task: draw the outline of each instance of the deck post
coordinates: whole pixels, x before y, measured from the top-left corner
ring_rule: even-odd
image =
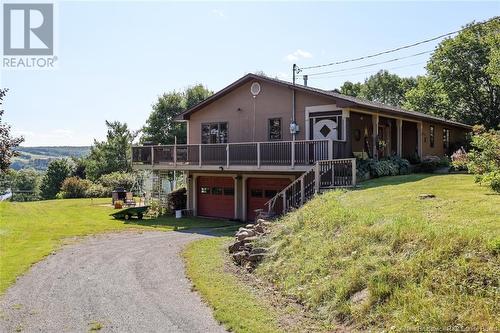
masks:
[[[154,148],[155,147],[151,146],[151,164],[153,167],[154,163]]]
[[[396,120],[397,136],[397,156],[402,157],[402,119],[398,119]]]
[[[260,142],[258,142],[257,145],[257,166],[259,169],[261,165],[260,152]]]
[[[328,143],[328,159],[331,160],[333,159],[333,140],[329,140]]]
[[[199,167],[203,166],[202,165],[202,145],[200,144],[198,145],[199,153],[198,151],[199,157]]]
[[[291,168],[293,169],[295,165],[295,141],[292,141],[291,144]]]
[[[419,158],[422,159],[423,157],[422,143],[423,139],[422,137],[423,131],[423,126],[422,122],[418,122],[417,125],[417,149]]]
[[[301,177],[300,182],[300,190],[301,195],[300,199],[301,205],[303,205],[305,201],[305,190],[304,177]]]
[[[351,158],[352,170],[352,186],[355,187],[356,185],[356,180],[357,182],[356,176],[357,178],[356,171],[356,160],[354,157],[352,160]]]
[[[175,142],[173,149],[173,154],[174,166],[178,165],[177,164],[177,145]]]
[[[229,144],[227,144],[226,147],[226,167],[229,168],[230,162],[230,151]]]
[[[286,193],[284,190],[283,195],[283,213],[286,213],[288,209],[287,210],[286,203]]]
[[[378,151],[377,147],[378,141],[379,131],[378,133],[379,119],[379,115],[377,114],[373,114],[372,116],[373,136],[373,141],[372,139],[373,145],[373,158],[377,160],[378,160]]]
[[[320,166],[319,162],[316,162],[315,167],[315,183],[314,185],[315,193],[318,194],[320,190]]]

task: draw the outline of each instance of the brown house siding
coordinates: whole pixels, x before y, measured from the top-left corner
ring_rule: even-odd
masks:
[[[256,80],[247,83],[224,96],[191,115],[189,122],[189,144],[198,144],[201,140],[201,124],[211,122],[228,122],[228,142],[268,141],[268,118],[282,118],[282,140],[286,141],[293,140],[289,130],[289,125],[291,121],[292,99],[292,89]],[[332,99],[301,92],[296,92],[296,121],[300,127],[300,131],[297,136],[297,140],[305,140],[305,106],[333,104]],[[261,93],[254,99],[250,92],[250,86],[255,81],[261,83]],[[254,101],[255,103],[255,139],[253,133],[254,119]]]

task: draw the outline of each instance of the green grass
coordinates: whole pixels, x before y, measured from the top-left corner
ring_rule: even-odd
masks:
[[[317,197],[302,208],[284,217],[263,245],[271,247],[271,254],[257,270],[259,276],[273,282],[284,294],[297,298],[313,312],[320,315],[325,323],[349,325],[357,329],[412,329],[428,327],[442,329],[451,326],[473,329],[500,329],[500,196],[474,183],[471,175],[410,175],[379,179],[364,183],[360,191],[333,191]],[[368,291],[368,296],[359,302],[353,302],[352,296],[361,290]],[[429,194],[437,196],[432,199],[420,199],[419,194]]]
[[[207,239],[191,243],[183,253],[186,261],[187,273],[196,288],[209,303],[213,309],[215,318],[232,331],[242,333],[262,333],[281,332],[277,325],[276,316],[276,311],[256,296],[235,276],[225,271],[224,262],[226,247],[229,237]]]
[[[213,227],[224,226],[232,223],[226,221],[189,218],[176,219],[172,217],[162,217],[157,219],[133,220],[127,223],[119,220],[115,220],[108,215],[114,211],[112,207],[103,207],[111,200],[107,199],[69,199],[19,203],[21,202],[0,202],[0,294],[34,263],[42,259],[72,237],[114,231],[130,229],[164,230]]]

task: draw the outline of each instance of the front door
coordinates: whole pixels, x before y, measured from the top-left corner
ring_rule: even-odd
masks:
[[[337,120],[337,117],[329,118],[313,118],[314,123],[313,128],[313,140],[338,140],[339,136],[339,128]]]

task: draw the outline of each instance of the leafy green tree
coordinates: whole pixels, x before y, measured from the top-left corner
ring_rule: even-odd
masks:
[[[500,130],[492,130],[486,131],[483,126],[474,126],[474,134],[472,137],[472,150],[467,155],[468,162],[467,165],[469,172],[474,173],[476,182],[488,184],[491,188],[497,192],[500,192]]]
[[[175,141],[175,137],[177,137],[177,142],[181,144],[187,142],[186,124],[175,121],[175,117],[184,111],[192,107],[213,94],[213,93],[202,85],[198,84],[187,89],[183,92],[172,92],[166,93],[159,97],[156,103],[152,105],[152,111],[143,129],[143,133],[141,138],[141,142],[151,142],[159,144],[173,144]]]
[[[0,109],[0,168],[0,173],[6,172],[9,167],[11,163],[11,157],[17,156],[17,152],[12,149],[17,147],[24,141],[24,137],[12,137],[10,133],[10,125],[2,123],[2,117],[4,113],[4,109]],[[0,89],[0,108],[3,104],[3,99],[7,93],[8,89]]]
[[[343,84],[340,90],[344,94],[362,98],[372,101],[398,106],[402,106],[405,101],[405,96],[406,92],[416,86],[416,79],[411,77],[407,78],[399,77],[398,75],[389,73],[387,70],[382,70],[364,80],[364,83],[353,83],[348,81]]]
[[[116,121],[112,122],[106,120],[107,132],[106,141],[99,141],[95,140],[89,155],[86,159],[85,173],[88,178],[94,181],[105,174],[117,171],[122,171],[127,172],[131,171],[131,144],[137,134],[129,129],[127,124]]]
[[[9,170],[8,175],[8,179],[9,185],[14,193],[12,200],[17,201],[31,201],[39,199],[40,191],[41,174],[37,171],[31,168],[27,169],[22,169],[18,171],[13,170]]]
[[[51,199],[55,198],[58,192],[60,191],[63,181],[71,174],[72,170],[71,166],[67,159],[59,159],[51,161],[48,168],[44,176],[43,176],[40,188],[42,199]]]
[[[480,24],[471,23],[455,37],[447,39],[440,43],[427,64],[428,80],[423,80],[412,90],[407,94],[408,100],[407,107],[418,111],[431,113],[469,124],[482,124],[489,128],[500,128],[500,18],[496,17],[486,23]],[[432,103],[428,96],[436,99],[436,103]]]

